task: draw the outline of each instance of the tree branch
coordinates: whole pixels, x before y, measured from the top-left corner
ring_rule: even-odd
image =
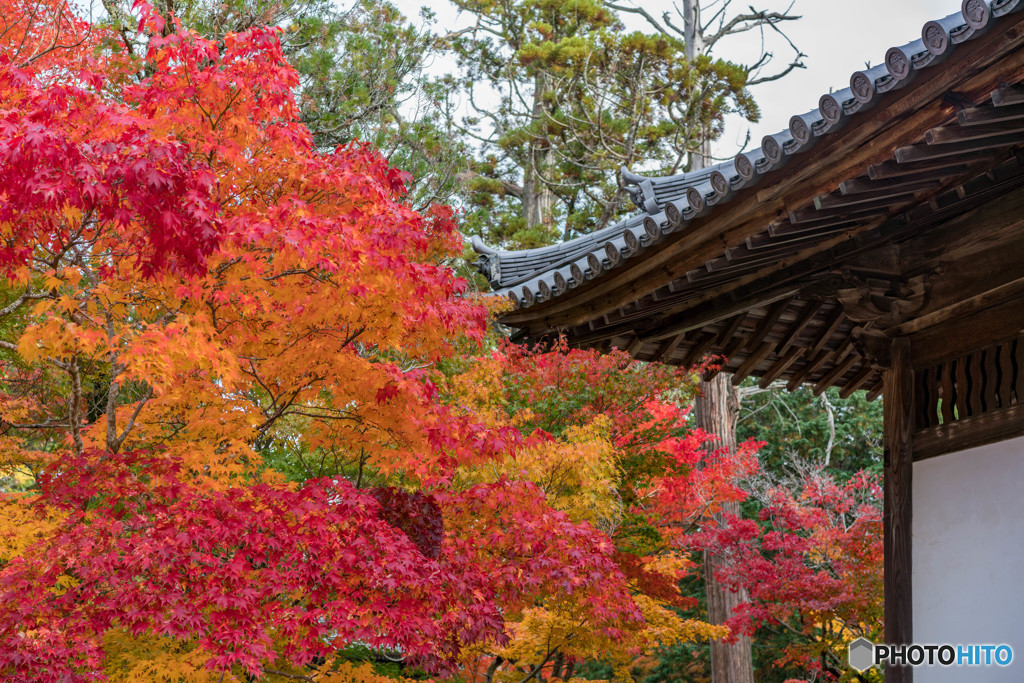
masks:
[[[16,310],[28,300],[40,299],[47,298],[48,294],[40,292],[33,292],[28,289],[24,292],[12,302],[0,309],[0,318],[5,317]]]
[[[72,389],[68,411],[68,419],[70,424],[73,444],[75,455],[79,456],[85,451],[81,434],[81,411],[82,391],[81,376],[77,356],[72,356],[67,369],[71,382]]]

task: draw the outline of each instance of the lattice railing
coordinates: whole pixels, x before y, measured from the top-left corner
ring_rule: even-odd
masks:
[[[1024,396],[1024,336],[1017,339],[994,345],[918,370],[915,377],[916,385],[915,398],[917,430],[955,422],[1019,404]]]

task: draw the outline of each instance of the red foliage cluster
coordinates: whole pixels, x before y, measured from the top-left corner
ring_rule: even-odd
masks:
[[[381,517],[391,526],[404,532],[424,556],[435,560],[439,555],[444,534],[444,522],[440,508],[432,498],[423,492],[409,492],[393,487],[375,487],[368,491],[377,500],[381,509]]]
[[[264,485],[207,490],[187,480],[176,463],[166,457],[137,452],[117,455],[96,451],[62,463],[68,470],[45,477],[42,502],[69,515],[56,536],[5,567],[0,595],[0,667],[33,673],[24,680],[55,681],[92,680],[101,663],[103,632],[119,626],[134,634],[153,633],[196,642],[212,656],[207,665],[219,670],[236,664],[259,676],[262,663],[280,654],[293,662],[310,661],[350,642],[401,650],[413,661],[441,668],[452,664],[463,644],[504,638],[501,610],[532,595],[579,591],[589,595],[595,617],[617,623],[637,618],[628,595],[614,592],[620,585],[608,542],[597,532],[547,508],[540,492],[506,482],[435,496],[355,489],[348,481],[310,480],[299,491]],[[460,530],[423,552],[414,541],[438,542],[439,510]],[[416,523],[408,512],[418,506]]]
[[[845,644],[861,635],[873,638],[882,635],[882,551],[881,486],[877,477],[861,472],[842,484],[820,471],[806,472],[795,493],[780,487],[769,490],[759,520],[732,519],[724,527],[710,531],[703,539],[705,547],[729,559],[719,578],[732,587],[745,590],[749,599],[728,622],[731,630],[752,635],[757,626],[785,624],[804,636],[783,651],[779,663],[793,663],[830,681],[838,671],[821,652],[834,649],[841,665]]]
[[[76,238],[97,239],[121,258],[132,257],[147,274],[164,269],[198,273],[223,236],[212,194],[213,174],[184,145],[152,133],[144,117],[120,104],[110,103],[93,90],[71,84],[39,84],[33,72],[0,63],[0,89],[4,103],[0,109],[0,183],[5,198],[0,204],[0,221],[13,229],[0,249],[0,264],[8,271],[27,262],[34,245],[44,242],[58,248]],[[70,233],[70,223],[55,221],[53,217],[70,211],[79,214],[76,235]]]

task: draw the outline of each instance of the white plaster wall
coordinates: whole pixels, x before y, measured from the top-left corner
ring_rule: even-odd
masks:
[[[1008,643],[1015,651],[1012,665],[1005,667],[916,667],[914,683],[1024,683],[1024,437],[926,460],[913,464],[913,618],[914,640],[919,643]]]

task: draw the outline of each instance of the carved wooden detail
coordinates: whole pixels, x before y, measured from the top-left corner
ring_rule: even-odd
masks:
[[[923,308],[926,302],[928,276],[922,274],[909,279],[901,283],[896,283],[888,279],[867,277],[863,279],[851,273],[845,274],[850,286],[839,289],[835,295],[850,319],[860,323],[871,323],[876,327],[884,329],[900,323],[912,317]]]

